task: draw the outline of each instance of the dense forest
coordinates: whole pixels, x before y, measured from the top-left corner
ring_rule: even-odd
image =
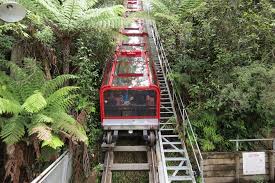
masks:
[[[104,66],[113,54],[119,28],[125,21],[122,17],[124,10],[122,0],[20,0],[19,2],[27,8],[28,12],[26,19],[17,23],[0,23],[0,181],[29,182],[54,160],[66,149],[74,152],[74,179],[79,180],[90,174],[90,165],[96,171],[101,158],[99,142],[102,136],[102,131],[99,116],[98,91]],[[275,122],[275,2],[270,0],[251,1],[243,0],[182,0],[178,1],[162,0],[152,0],[152,18],[156,21],[169,61],[172,65],[174,73],[168,77],[175,82],[177,89],[183,98],[199,141],[203,151],[223,151],[232,150],[233,144],[227,140],[241,138],[259,138],[268,136]]]
[[[17,23],[0,23],[0,115],[1,159],[5,164],[5,172],[2,163],[0,169],[0,181],[29,182],[54,160],[58,157],[59,153],[66,149],[74,152],[75,179],[81,179],[84,173],[89,174],[89,162],[98,162],[100,157],[96,153],[99,146],[96,140],[101,139],[101,129],[99,117],[98,94],[102,72],[106,61],[109,60],[114,50],[116,32],[123,22],[122,16],[124,9],[120,1],[76,1],[72,0],[60,1],[50,1],[23,0],[19,2],[28,10],[27,16],[24,20]],[[83,162],[84,157],[91,157],[90,161],[86,158],[87,162]]]
[[[267,137],[275,123],[275,28],[274,1],[263,0],[259,1],[251,1],[241,0],[235,1],[207,0],[179,1],[173,2],[168,0],[160,1],[154,0],[154,14],[168,58],[174,69],[174,73],[170,77],[175,83],[184,100],[185,104],[192,119],[191,121],[196,130],[199,142],[203,151],[222,151],[231,150],[233,144],[227,140],[231,139],[259,138]]]

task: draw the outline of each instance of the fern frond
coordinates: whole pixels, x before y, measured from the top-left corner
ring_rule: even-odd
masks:
[[[71,79],[75,79],[78,77],[73,75],[68,74],[64,74],[64,75],[57,76],[57,77],[51,80],[47,81],[46,82],[42,88],[41,87],[41,92],[46,96],[48,96],[58,89],[60,87],[67,81]]]
[[[34,94],[27,98],[23,105],[22,106],[26,111],[31,113],[35,113],[46,107],[47,103],[41,92],[36,91]]]
[[[12,63],[12,62],[8,64],[11,71],[13,73],[12,78],[16,81],[21,81],[23,77],[24,78],[28,78],[28,76],[26,72],[24,70],[14,63]]]
[[[44,7],[42,8],[45,8],[49,13],[50,14],[56,18],[58,21],[60,18],[64,18],[63,17],[58,8],[59,6],[60,8],[59,2],[58,2],[54,0],[37,0],[35,1]]]
[[[204,0],[183,0],[181,4],[181,7],[180,7],[182,11],[187,11],[195,8],[199,6],[203,1]]]
[[[173,24],[173,23],[177,23],[178,22],[178,18],[175,16],[174,15],[172,16],[168,14],[160,13],[156,13],[153,15],[157,18],[164,19],[168,21]]]
[[[18,95],[18,100],[23,103],[26,99],[28,97],[34,93],[32,92],[39,89],[42,87],[43,81],[45,81],[43,73],[40,68],[36,65],[36,61],[34,59],[26,58],[25,60],[24,58],[24,63],[23,67],[20,67],[13,63],[10,63],[9,66],[11,70],[12,74],[11,77],[13,80],[12,82],[7,84],[10,86],[10,91],[16,90],[16,94],[14,91],[13,93],[14,95]]]
[[[52,118],[46,115],[39,113],[37,114],[36,115],[32,117],[32,124],[45,123],[53,123],[54,121]]]
[[[73,95],[71,95],[71,91],[72,92],[79,88],[78,87],[70,86],[66,86],[68,87],[64,87],[58,90],[52,94],[47,98],[48,107],[52,109],[57,110],[65,111],[73,102],[73,99],[76,97]]]
[[[107,18],[100,20],[94,20],[94,22],[90,21],[92,22],[88,25],[90,29],[91,28],[103,29],[112,28],[120,28],[123,24],[124,26],[125,20],[123,18],[119,17],[111,17],[113,18],[108,18],[107,20]]]
[[[84,12],[82,10],[81,6],[78,2],[78,0],[67,0],[63,2],[62,9],[62,13],[65,18],[63,21],[64,22],[64,26],[68,29],[71,27],[72,27],[76,26],[71,24],[75,24],[75,20],[76,22],[80,17],[84,16]]]
[[[16,96],[10,91],[8,87],[10,86],[5,85],[1,85],[1,82],[0,84],[0,98],[9,99],[7,100],[14,101],[18,101],[17,98],[17,96]]]
[[[42,147],[46,146],[53,147],[51,148],[56,149],[63,146],[64,145],[63,141],[61,141],[59,137],[54,135],[53,135],[51,139],[47,140],[46,140],[42,143]]]
[[[93,7],[98,1],[99,0],[78,0],[78,2],[83,11],[86,10],[87,10]]]
[[[121,16],[125,11],[124,7],[120,5],[116,5],[118,6],[109,7],[105,8],[91,9],[90,10],[86,12],[85,17],[84,17],[80,20],[79,21],[79,27],[83,29],[86,28],[91,28],[89,29],[96,28],[119,28],[123,25],[124,21],[124,20]]]
[[[17,114],[21,111],[21,107],[20,104],[15,101],[7,100],[9,99],[0,98],[0,115],[3,114],[8,114],[6,113],[13,114]]]
[[[0,135],[4,142],[8,144],[14,144],[21,140],[25,133],[24,124],[23,120],[21,120],[18,118],[14,118],[6,123],[3,127]]]
[[[38,139],[42,140],[47,141],[52,139],[52,132],[51,134],[52,129],[46,125],[42,123],[39,123],[35,125],[30,128],[29,129],[29,135],[37,134]]]
[[[117,5],[115,6],[103,8],[99,8],[91,9],[86,12],[85,11],[86,15],[84,18],[87,20],[90,20],[94,18],[105,18],[112,17],[117,16],[115,17],[122,16],[125,12],[125,10],[123,6],[121,5]]]
[[[80,124],[76,122],[76,120],[66,113],[55,113],[57,114],[53,114],[53,118],[55,119],[55,123],[52,125],[53,129],[63,130],[64,131],[78,140],[83,142],[88,143],[88,139],[86,133],[84,129]]]
[[[151,3],[152,5],[154,13],[155,12],[167,13],[171,14],[169,13],[170,11],[169,9],[162,1],[158,0],[150,0],[150,5]],[[149,1],[149,0],[145,0],[148,1]]]

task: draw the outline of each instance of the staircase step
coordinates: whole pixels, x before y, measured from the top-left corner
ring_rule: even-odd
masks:
[[[165,122],[164,123],[160,123],[160,125],[175,125],[175,123],[171,123]]]
[[[170,145],[168,144],[179,145],[183,143],[179,141],[178,141],[174,142],[162,142],[163,145]]]
[[[180,157],[166,157],[165,160],[168,161],[186,161],[187,159],[188,158]]]
[[[186,166],[167,166],[167,170],[188,170],[188,167]]]
[[[169,176],[168,178],[169,182],[174,181],[192,181],[192,177],[190,176]]]
[[[174,152],[182,153],[186,152],[182,149],[166,149],[162,150],[165,152],[169,152],[173,153]]]
[[[169,138],[174,137],[178,137],[178,135],[163,135],[161,136],[167,138],[168,137]]]
[[[174,131],[176,129],[160,129],[160,131]]]

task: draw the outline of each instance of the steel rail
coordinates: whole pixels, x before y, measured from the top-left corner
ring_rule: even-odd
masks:
[[[159,183],[158,175],[157,158],[155,150],[155,147],[145,146],[134,146],[136,145],[128,146],[115,146],[115,144],[103,144],[104,147],[108,147],[106,152],[104,161],[103,172],[101,180],[101,183],[112,183],[112,171],[142,171],[147,170],[148,172],[149,179],[149,183]],[[147,163],[113,163],[115,157],[114,156],[114,152],[143,152],[141,151],[147,152]]]

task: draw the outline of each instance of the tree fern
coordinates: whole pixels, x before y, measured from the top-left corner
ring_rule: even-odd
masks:
[[[85,132],[84,128],[78,123],[77,124],[76,120],[69,115],[65,113],[55,113],[57,114],[53,114],[53,117],[57,122],[53,124],[53,127],[56,131],[57,129],[62,130],[71,135],[76,139],[83,142],[88,143],[88,139]]]
[[[51,94],[59,88],[64,85],[64,83],[70,79],[76,79],[77,77],[73,75],[67,74],[58,76],[55,78],[46,82],[45,83],[41,89],[41,91],[45,96],[49,96]]]
[[[78,20],[84,15],[82,11],[81,7],[77,0],[67,0],[63,3],[62,8],[62,13],[65,19],[64,18],[65,23],[64,25],[69,29],[70,26],[73,29],[76,24],[74,23],[78,23],[75,21]]]
[[[60,140],[61,139],[57,136],[52,136],[52,138],[48,140],[43,141],[42,146],[42,147],[46,146],[53,147],[51,148],[56,149],[63,146],[64,144],[64,142]]]
[[[38,112],[45,107],[46,107],[47,103],[41,92],[36,91],[34,94],[27,98],[23,105],[22,106],[27,112],[34,113]]]
[[[70,32],[73,32],[82,30],[89,31],[88,28],[92,28],[96,27],[91,24],[96,23],[98,28],[101,24],[105,26],[101,28],[106,28],[108,24],[112,26],[107,28],[114,28],[114,24],[118,22],[114,17],[118,18],[120,17],[122,21],[122,16],[124,12],[124,7],[120,5],[104,8],[100,8],[94,9],[92,8],[97,1],[95,0],[67,0],[63,1],[61,5],[58,1],[52,0],[32,0],[29,2],[26,0],[19,0],[27,7],[31,7],[31,10],[43,16],[47,15],[48,21],[50,21],[54,24],[58,25],[57,28],[64,31]],[[101,23],[106,19],[109,23]],[[113,20],[116,22],[111,23],[109,22]]]
[[[76,95],[72,93],[79,87],[69,86],[65,87],[61,87],[66,80],[76,78],[74,75],[66,75],[60,76],[50,81],[45,81],[44,76],[39,67],[28,62],[21,68],[16,65],[11,65],[14,69],[19,71],[19,73],[15,73],[16,80],[11,77],[4,74],[5,73],[0,73],[0,117],[1,121],[0,128],[0,137],[8,144],[13,144],[18,142],[27,134],[30,136],[37,136],[39,140],[43,141],[43,146],[47,145],[53,148],[57,148],[65,144],[57,137],[61,134],[60,132],[66,133],[73,138],[86,143],[87,138],[84,130],[82,126],[76,122],[76,120],[66,113],[68,109],[74,101]],[[29,79],[26,73],[30,74],[31,71],[35,75],[37,79]],[[20,99],[12,96],[22,92]],[[26,129],[28,129],[28,133],[24,133]]]
[[[44,8],[48,11],[48,14],[46,15],[50,15],[54,17],[56,21],[60,21],[64,17],[60,11],[59,7],[59,2],[54,0],[46,0],[48,1],[42,0],[36,0],[31,3],[37,3],[37,5],[41,5],[42,7],[39,7],[41,9],[43,7]],[[44,12],[46,11],[42,12],[40,13],[46,13]]]
[[[16,117],[14,118],[6,123],[7,124],[4,124],[0,135],[4,142],[8,144],[12,144],[16,143],[21,140],[25,133],[24,123],[24,119]]]
[[[72,104],[74,97],[75,96],[69,95],[72,91],[74,91],[79,88],[78,87],[68,86],[66,87],[64,87],[58,90],[48,97],[47,100],[48,105],[50,108],[54,108],[56,110],[60,110],[64,111],[68,109],[68,107]]]
[[[25,58],[23,66],[21,67],[13,63],[10,63],[9,66],[10,69],[12,74],[9,86],[10,84],[10,91],[13,90],[19,90],[15,92],[13,92],[13,94],[18,95],[19,101],[22,102],[28,97],[33,94],[34,91],[40,89],[45,80],[44,77],[43,73],[39,67],[36,64],[34,59]],[[11,82],[11,80],[15,81],[16,82]]]
[[[32,124],[44,123],[48,124],[49,123],[53,123],[54,121],[50,116],[40,113],[37,114],[32,117]]]
[[[17,114],[21,111],[21,107],[20,104],[14,101],[9,100],[2,98],[0,98],[0,115],[3,114]]]
[[[46,125],[42,123],[37,123],[39,124],[36,124],[29,129],[29,135],[31,135],[36,134],[38,138],[39,139],[44,141],[48,141],[52,139],[52,129]]]

